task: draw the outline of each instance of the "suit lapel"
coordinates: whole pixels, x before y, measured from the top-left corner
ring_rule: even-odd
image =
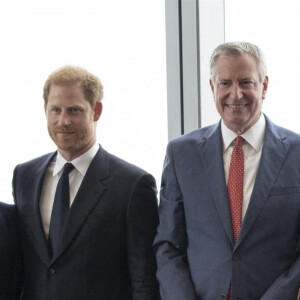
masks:
[[[225,179],[224,171],[223,156],[223,138],[222,140],[220,121],[213,132],[206,137],[206,141],[201,143],[200,150],[203,153],[199,156],[204,160],[202,162],[205,168],[207,181],[218,213],[227,235],[233,247],[234,243],[229,204]]]
[[[289,148],[289,144],[284,141],[287,137],[279,135],[280,129],[275,129],[273,124],[266,118],[266,130],[260,163],[253,190],[247,211],[243,221],[241,231],[236,244],[237,248],[246,236],[259,214],[265,203],[279,173]]]
[[[58,258],[61,254],[68,246],[82,227],[88,216],[98,202],[99,202],[102,195],[106,189],[106,187],[103,181],[109,176],[109,158],[107,153],[100,146],[100,148],[90,165],[79,189],[72,205],[69,212],[67,220],[65,226],[62,238],[62,243],[57,252],[53,254],[52,262]]]
[[[57,153],[53,153],[48,156],[46,160],[43,160],[33,172],[33,177],[27,182],[28,190],[28,197],[32,197],[33,201],[26,202],[31,204],[27,206],[28,213],[31,217],[26,219],[27,221],[28,231],[34,233],[32,236],[33,241],[32,244],[36,249],[37,253],[41,253],[41,257],[45,263],[49,263],[50,259],[48,248],[43,226],[40,210],[40,200],[43,183],[46,170],[53,157]]]

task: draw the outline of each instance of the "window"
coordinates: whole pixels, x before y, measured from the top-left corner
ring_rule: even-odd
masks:
[[[248,41],[257,44],[263,51],[266,57],[269,79],[269,86],[267,95],[263,107],[263,111],[277,124],[300,133],[299,110],[300,112],[300,100],[298,94],[298,84],[297,80],[300,63],[299,49],[300,45],[300,30],[299,32],[300,21],[299,17],[300,11],[300,2],[296,0],[276,1],[271,2],[267,1],[254,0],[250,2],[243,0],[225,0],[225,41],[232,41],[237,40]]]
[[[105,149],[114,154],[145,169],[154,175],[159,183],[167,140],[166,82],[165,59],[165,26],[164,3],[158,0],[150,1],[128,0],[103,1],[91,0],[83,1],[55,0],[46,2],[35,0],[26,1],[8,1],[1,3],[0,15],[1,65],[0,75],[2,84],[0,85],[2,112],[0,123],[2,138],[0,185],[1,202],[12,202],[11,189],[11,181],[14,165],[26,161],[56,149],[47,132],[45,115],[43,110],[42,87],[47,77],[54,69],[67,64],[82,66],[98,76],[104,85],[103,113],[97,125],[98,140]]]

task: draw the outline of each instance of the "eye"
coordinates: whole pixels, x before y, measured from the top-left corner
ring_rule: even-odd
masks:
[[[242,85],[247,86],[253,86],[254,82],[250,80],[245,80],[241,82]]]
[[[59,113],[61,111],[60,108],[56,107],[52,107],[51,110],[51,112],[55,113]]]
[[[71,107],[70,109],[69,107],[69,112],[72,113],[77,113],[81,110],[79,108],[75,107]]]
[[[219,83],[220,87],[225,87],[225,88],[230,86],[230,82],[226,81],[220,81]]]

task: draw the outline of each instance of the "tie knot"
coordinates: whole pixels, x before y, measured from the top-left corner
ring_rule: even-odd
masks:
[[[62,176],[68,176],[70,172],[74,169],[74,165],[71,163],[66,163],[64,166],[64,167],[63,171]]]
[[[241,146],[243,144],[243,140],[244,140],[242,136],[237,136],[236,139],[236,146]]]

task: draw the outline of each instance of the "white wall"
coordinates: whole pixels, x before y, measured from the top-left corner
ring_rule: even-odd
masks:
[[[167,138],[166,83],[165,58],[165,26],[164,3],[160,0],[147,1],[133,0],[124,1],[88,0],[83,2],[78,0],[54,0],[45,2],[37,0],[2,1],[0,5],[0,78],[1,112],[0,125],[2,141],[0,160],[1,167],[0,178],[0,201],[12,203],[11,188],[12,173],[15,165],[56,149],[48,136],[43,108],[42,87],[49,73],[61,66],[67,64],[79,65],[98,75],[104,86],[104,110],[98,125],[98,140],[105,149],[147,170],[155,176],[159,185]]]

